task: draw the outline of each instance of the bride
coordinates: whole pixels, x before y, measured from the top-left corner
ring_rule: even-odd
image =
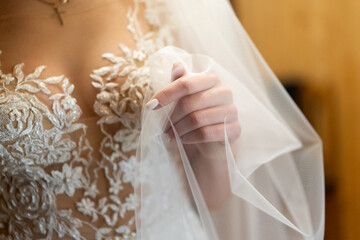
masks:
[[[172,1],[168,0],[11,0],[0,0],[0,159],[0,239],[186,239],[322,239],[324,223],[324,199],[321,142],[314,131],[287,95],[238,22],[227,1],[221,0]]]

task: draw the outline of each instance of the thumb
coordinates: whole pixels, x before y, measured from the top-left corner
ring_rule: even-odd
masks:
[[[186,71],[182,63],[180,62],[176,62],[178,63],[174,63],[172,68],[171,81],[174,81],[181,77],[185,75]]]

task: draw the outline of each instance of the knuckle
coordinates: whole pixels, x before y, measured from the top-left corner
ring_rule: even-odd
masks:
[[[232,104],[230,108],[230,114],[237,118],[238,116],[238,110],[234,104]]]
[[[237,137],[240,137],[241,133],[241,126],[237,121],[236,128],[235,132]]]
[[[200,139],[203,141],[207,141],[211,140],[212,136],[212,132],[210,128],[202,127],[204,128],[200,128],[199,131]]]
[[[201,126],[202,121],[203,123],[203,118],[202,114],[198,113],[193,113],[189,116],[190,120],[190,123],[194,126],[196,127]]]
[[[214,74],[208,74],[208,78],[212,80],[215,86],[216,85],[220,85],[221,83],[221,82],[218,76]]]
[[[188,100],[188,98],[183,98],[179,100],[178,104],[180,108],[184,113],[191,112],[192,108],[193,103],[192,105],[191,101]]]
[[[228,96],[232,97],[233,95],[233,93],[231,89],[226,87],[224,87],[223,90],[224,94],[226,94]]]
[[[158,95],[157,98],[161,104],[167,104],[168,100],[168,98],[169,100],[171,96],[170,95],[168,92],[169,91],[163,91],[165,90],[161,91]]]
[[[192,86],[190,81],[188,81],[190,80],[186,78],[182,78],[178,80],[178,83],[180,87],[185,94],[189,94],[191,92]]]
[[[221,87],[221,92],[226,98],[229,102],[233,102],[233,93],[231,89],[226,87]]]
[[[227,123],[229,123],[237,120],[238,118],[238,112],[237,108],[233,105],[231,105],[227,108],[226,109],[225,118]]]
[[[232,128],[230,132],[231,132],[231,136],[229,137],[229,141],[232,142],[233,142],[239,138],[241,134],[241,127],[239,123],[237,122]]]

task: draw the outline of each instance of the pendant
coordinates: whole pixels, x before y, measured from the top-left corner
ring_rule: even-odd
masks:
[[[64,20],[63,22],[62,14],[66,13],[64,12],[66,11],[60,11],[59,6],[66,4],[71,0],[59,0],[55,3],[52,3],[45,0],[37,0],[45,4],[52,6],[59,21],[62,26],[64,25]]]

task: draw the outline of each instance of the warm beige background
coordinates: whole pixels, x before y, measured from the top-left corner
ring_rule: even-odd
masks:
[[[352,240],[360,239],[360,45],[360,0],[232,0],[235,9],[244,26],[271,67],[280,78],[297,77],[305,88],[304,97],[304,112],[324,140],[325,163],[327,188],[326,236],[327,240],[337,239]]]

